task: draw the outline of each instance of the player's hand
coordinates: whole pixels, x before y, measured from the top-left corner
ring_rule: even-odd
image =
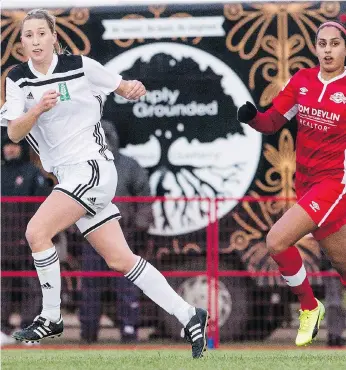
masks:
[[[47,90],[43,95],[38,104],[38,107],[41,112],[41,113],[49,111],[51,109],[57,104],[58,98],[61,94],[57,92],[54,90]]]
[[[124,97],[129,100],[136,100],[145,95],[146,93],[146,89],[142,82],[141,82],[137,80],[128,80],[127,83],[126,89]]]
[[[254,119],[257,114],[257,109],[251,102],[247,101],[246,104],[242,105],[238,110],[237,117],[238,121],[243,123],[247,123],[253,119]]]

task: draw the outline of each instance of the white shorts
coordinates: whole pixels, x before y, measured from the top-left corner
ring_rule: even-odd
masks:
[[[58,166],[53,168],[53,172],[59,182],[55,187],[53,191],[60,191],[68,195],[85,208],[87,214],[77,221],[76,224],[80,231],[85,236],[112,219],[119,219],[121,216],[118,208],[111,202],[115,194],[117,183],[117,172],[113,161],[101,160],[90,160],[85,162],[69,165]]]

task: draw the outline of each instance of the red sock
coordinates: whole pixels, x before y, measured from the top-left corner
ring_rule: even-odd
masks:
[[[301,310],[312,310],[317,307],[317,303],[313,293],[312,289],[308,280],[303,262],[301,257],[297,248],[293,246],[280,253],[271,256],[278,265],[280,272],[289,286],[291,290],[298,298],[301,305]]]

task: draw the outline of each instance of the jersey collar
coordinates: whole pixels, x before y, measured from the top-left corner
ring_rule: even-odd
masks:
[[[330,80],[327,80],[329,81],[323,79],[321,75],[321,71],[319,71],[318,75],[318,79],[324,84],[328,84],[340,79],[346,76],[346,66],[344,70],[344,71],[341,75],[337,76]]]
[[[44,74],[36,70],[34,67],[31,59],[29,59],[28,64],[29,67],[31,71],[35,76],[40,77],[46,77],[51,75],[57,65],[58,61],[58,57],[54,52],[52,61],[47,73],[48,74]]]

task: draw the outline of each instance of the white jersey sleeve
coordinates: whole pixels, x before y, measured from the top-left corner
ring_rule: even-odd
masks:
[[[117,74],[113,74],[100,63],[88,57],[82,56],[83,66],[84,72],[90,84],[93,91],[97,91],[107,95],[109,94],[118,88],[122,80],[122,76]]]
[[[23,90],[14,82],[10,78],[6,77],[6,101],[4,105],[1,109],[1,126],[7,126],[8,121],[16,119],[20,117],[24,113],[25,105],[25,99]]]

